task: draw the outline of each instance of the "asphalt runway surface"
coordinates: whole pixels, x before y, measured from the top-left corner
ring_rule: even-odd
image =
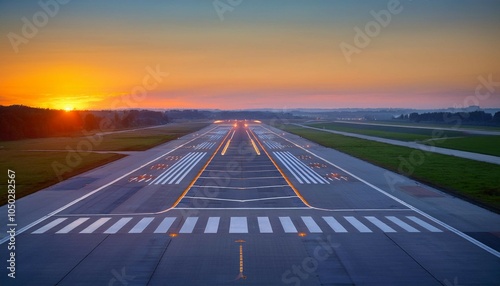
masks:
[[[0,251],[2,258],[0,285],[499,285],[500,277],[499,233],[500,219],[498,215],[482,209],[364,162],[262,124],[242,120],[234,124],[215,124],[198,132],[144,152],[138,152],[118,161],[60,183],[17,202],[18,232],[16,239],[16,279],[7,277],[8,236],[1,240]],[[2,219],[2,237],[8,229],[6,220]],[[0,210],[6,214],[5,205]]]

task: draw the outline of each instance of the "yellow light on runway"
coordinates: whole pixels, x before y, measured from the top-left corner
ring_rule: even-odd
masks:
[[[229,139],[221,154],[223,156],[224,156],[231,142],[231,139]]]

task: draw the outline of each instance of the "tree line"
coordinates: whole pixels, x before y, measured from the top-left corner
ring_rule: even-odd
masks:
[[[424,113],[420,114],[415,112],[408,114],[402,114],[394,119],[405,120],[415,122],[421,122],[438,123],[453,124],[462,123],[466,124],[489,125],[500,125],[500,111],[492,115],[491,113],[487,113],[483,111],[475,111],[471,112],[438,112]]]
[[[168,123],[169,119],[164,112],[145,110],[105,111],[68,111],[48,109],[36,108],[19,105],[11,106],[0,106],[0,140],[18,140],[23,139],[79,135],[84,131],[100,130],[100,131],[125,128],[158,125]]]

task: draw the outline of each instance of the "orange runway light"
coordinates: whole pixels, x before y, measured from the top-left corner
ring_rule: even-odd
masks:
[[[173,238],[174,238],[178,236],[178,234],[176,233],[172,233],[168,235]]]
[[[300,237],[304,237],[308,235],[304,232],[299,232],[298,235]]]

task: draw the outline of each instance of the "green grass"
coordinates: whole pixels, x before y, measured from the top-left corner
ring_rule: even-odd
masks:
[[[53,167],[53,163],[58,162],[66,166],[66,157],[71,149],[80,151],[82,161],[69,171],[62,174],[62,179],[66,179],[124,157],[124,155],[112,153],[95,153],[87,151],[142,151],[191,133],[206,127],[210,123],[184,123],[167,125],[157,128],[123,132],[103,136],[97,141],[91,137],[67,137],[35,139],[14,141],[6,141],[0,142],[0,171],[6,176],[0,179],[0,205],[6,204],[7,195],[7,169],[16,171],[16,199],[20,198],[59,182],[60,179]]]
[[[398,172],[422,182],[457,195],[500,212],[500,165],[492,164],[433,153],[425,152],[419,150],[350,137],[288,125],[282,129],[301,136],[324,146],[336,149],[340,151],[393,171]],[[405,167],[402,162],[409,159],[412,154],[415,158],[419,154],[423,155],[425,159],[422,164],[416,165],[409,169]]]
[[[421,141],[445,136],[449,137],[470,136],[463,132],[457,131],[442,131],[438,134],[432,129],[426,129],[390,126],[366,125],[362,124],[340,123],[337,122],[333,123],[321,123],[309,124],[309,126],[319,128],[352,133],[359,134],[403,141]]]
[[[0,155],[2,159],[0,162],[0,169],[4,177],[0,179],[0,205],[5,204],[7,199],[7,170],[13,170],[16,174],[16,200],[44,188],[59,182],[58,176],[51,165],[55,162],[59,162],[65,164],[67,153],[63,152],[36,152],[14,151],[0,151]],[[75,168],[71,168],[71,171],[64,173],[61,177],[66,179],[121,158],[125,155],[113,154],[109,154],[87,153],[85,156],[81,156],[82,162]]]
[[[451,128],[456,129],[459,131],[475,130],[494,131],[500,131],[500,127],[496,126],[488,126],[468,124],[463,124],[457,127],[455,121],[449,124],[445,124],[422,122],[405,121],[391,120],[380,120],[375,121],[369,121],[366,123],[370,123],[383,124],[397,126],[403,125],[404,126],[426,127],[433,128]]]
[[[428,145],[435,145],[444,148],[453,149],[483,154],[496,156],[500,156],[500,136],[473,136],[475,137],[455,138],[450,138],[436,141],[432,142],[421,142]]]
[[[0,149],[5,150],[67,150],[66,147],[75,150],[79,148],[83,150],[90,142],[92,151],[142,151],[183,136],[201,129],[209,125],[208,123],[185,123],[179,124],[166,125],[161,127],[141,130],[104,135],[100,138],[94,135],[79,137],[68,137],[46,138],[11,141],[4,141],[0,142]]]

